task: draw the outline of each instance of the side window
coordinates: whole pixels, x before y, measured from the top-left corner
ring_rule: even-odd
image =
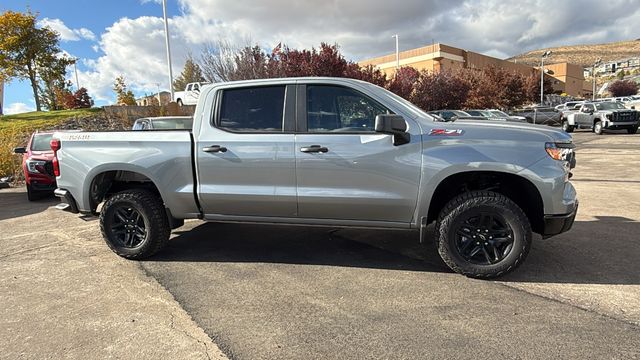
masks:
[[[193,87],[193,91],[199,91],[199,84],[194,84]]]
[[[375,117],[380,114],[386,114],[390,111],[374,100],[355,90],[338,86],[316,85],[307,85],[307,127],[309,132],[375,132]]]
[[[223,129],[236,132],[283,132],[283,119],[285,90],[285,86],[265,86],[260,87],[229,89],[223,90],[222,97],[217,125]]]
[[[188,84],[190,85],[187,85],[187,87],[186,91],[191,91],[192,89],[192,84]]]

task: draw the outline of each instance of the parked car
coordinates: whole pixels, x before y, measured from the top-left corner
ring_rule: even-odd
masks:
[[[484,110],[474,109],[469,110],[464,111],[472,116],[485,118],[486,120],[497,121],[513,121],[520,122],[527,121],[523,119],[525,118],[520,119],[520,117],[513,117],[498,110],[490,110],[486,109]]]
[[[595,134],[599,135],[603,134],[605,130],[618,130],[625,129],[630,134],[636,134],[639,126],[639,112],[635,110],[626,109],[622,103],[618,102],[598,102],[596,103],[586,103],[582,105],[579,111],[570,113],[562,127],[567,132],[571,132],[575,129],[591,129]]]
[[[524,117],[528,123],[548,125],[551,126],[557,126],[561,125],[560,113],[554,108],[550,107],[532,107],[530,108],[518,109],[513,111],[510,115]]]
[[[560,112],[568,110],[574,110],[578,104],[579,107],[580,106],[584,103],[586,102],[584,101],[570,101],[556,106],[555,109]]]
[[[186,84],[185,91],[179,91],[174,93],[174,101],[176,101],[179,106],[186,105],[194,105],[196,104],[200,94],[200,88],[208,83],[196,82]]]
[[[526,118],[521,116],[516,116],[510,115],[500,110],[494,109],[485,109],[488,111],[499,117],[506,118],[512,121],[525,122],[526,122]]]
[[[141,118],[136,120],[133,125],[132,130],[175,130],[182,129],[191,130],[193,123],[193,118],[190,116],[168,116],[164,117],[153,117]]]
[[[463,118],[472,117],[472,116],[461,110],[432,110],[434,111],[429,111],[429,114],[432,114],[437,115],[442,118],[446,121],[455,121],[456,119]]]
[[[532,243],[532,231],[548,237],[567,231],[572,227],[578,206],[575,190],[568,178],[575,163],[571,136],[559,130],[529,124],[488,122],[440,122],[406,100],[376,85],[352,79],[311,77],[255,80],[216,84],[204,87],[195,113],[193,131],[168,131],[88,132],[77,134],[56,133],[51,143],[58,161],[54,162],[58,183],[56,193],[63,201],[57,208],[75,213],[99,214],[103,238],[115,253],[130,260],[151,257],[168,243],[171,229],[183,225],[183,219],[194,218],[220,222],[240,222],[362,228],[387,228],[413,230],[424,241],[427,224],[434,222],[439,254],[450,269],[468,276],[484,278],[500,276],[513,270],[523,262]]]
[[[49,132],[37,132],[33,134],[25,147],[18,147],[13,150],[15,154],[22,154],[22,164],[27,191],[27,196],[29,201],[33,201],[41,198],[45,196],[51,196],[56,188],[56,180],[53,171],[52,162],[54,158],[54,154],[50,146],[53,133]]]

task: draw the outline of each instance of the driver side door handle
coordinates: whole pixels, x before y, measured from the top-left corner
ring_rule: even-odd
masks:
[[[213,145],[209,147],[205,147],[201,150],[204,152],[213,153],[223,152],[227,152],[227,148],[219,145]]]
[[[318,145],[311,145],[311,146],[299,148],[301,152],[310,153],[325,153],[329,151],[327,147],[325,147]]]

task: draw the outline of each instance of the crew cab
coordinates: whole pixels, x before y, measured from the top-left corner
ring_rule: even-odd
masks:
[[[622,103],[616,102],[596,102],[592,103],[583,103],[579,111],[572,112],[566,115],[566,119],[563,123],[563,129],[567,132],[571,132],[575,129],[591,129],[595,134],[599,135],[603,134],[605,130],[625,130],[630,134],[634,134],[637,132],[640,120],[638,111],[631,109],[626,109]]]
[[[54,169],[59,184],[55,194],[63,200],[57,208],[75,213],[99,215],[102,234],[108,246],[117,254],[129,259],[143,259],[156,253],[167,243],[172,228],[180,227],[184,219],[196,218],[206,221],[364,228],[411,230],[424,242],[427,224],[435,223],[435,240],[442,259],[453,270],[471,277],[490,278],[510,272],[523,262],[531,246],[533,232],[549,237],[571,229],[578,206],[575,189],[569,180],[575,161],[571,136],[561,131],[537,125],[501,122],[441,122],[395,94],[367,82],[350,79],[313,77],[257,80],[213,84],[203,87],[195,110],[192,130],[110,132],[56,133],[50,144],[55,151]]]

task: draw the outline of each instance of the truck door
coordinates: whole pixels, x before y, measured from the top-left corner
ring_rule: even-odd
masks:
[[[416,206],[421,166],[421,139],[419,133],[407,144],[394,146],[391,135],[376,133],[374,127],[376,115],[390,112],[387,108],[371,98],[353,89],[337,86],[308,84],[298,86],[298,102],[297,131],[295,144],[298,205],[298,215],[302,218],[377,221],[410,223]],[[419,128],[411,119],[405,119],[414,132]]]
[[[593,111],[595,111],[595,108],[593,104],[584,104],[582,107],[581,111],[577,114],[576,115],[578,124],[582,127],[588,127],[592,126]]]
[[[293,124],[295,104],[295,85],[279,85],[275,86],[229,87],[216,91],[212,119],[203,119],[199,133],[195,143],[195,156],[197,163],[198,192],[200,203],[206,218],[215,218],[222,215],[295,217],[297,211]]]

